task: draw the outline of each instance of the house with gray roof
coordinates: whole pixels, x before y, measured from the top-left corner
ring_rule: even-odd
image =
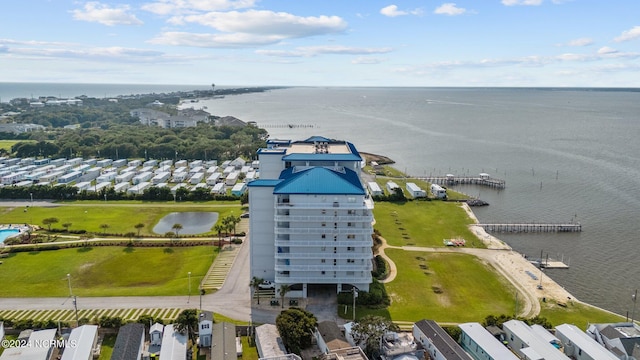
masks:
[[[448,333],[434,321],[424,319],[415,323],[413,327],[413,335],[416,342],[422,345],[423,349],[428,353],[431,359],[436,360],[472,360],[471,356],[465,352],[462,348],[454,339],[450,337]]]
[[[137,323],[131,323],[120,327],[113,350],[111,360],[141,360],[141,356],[143,352],[145,337],[145,328],[143,324]]]

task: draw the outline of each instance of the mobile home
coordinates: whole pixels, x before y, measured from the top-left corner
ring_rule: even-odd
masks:
[[[130,180],[132,180],[132,184],[135,185],[145,182],[149,180],[153,177],[153,173],[151,172],[144,172],[135,176]]]
[[[241,182],[234,185],[231,191],[232,195],[237,196],[241,196],[245,193],[247,188],[247,184],[245,182]]]
[[[238,171],[234,171],[230,173],[229,173],[226,178],[225,181],[226,185],[230,185],[228,186],[234,185],[237,181],[239,177],[239,173]]]
[[[422,198],[427,196],[426,191],[422,189],[417,185],[415,183],[409,182],[407,183],[406,184],[406,189],[413,198]]]
[[[171,173],[169,172],[160,172],[162,173],[157,173],[152,179],[151,181],[153,184],[157,184],[162,183],[168,181],[171,175]]]
[[[134,194],[138,195],[143,193],[145,189],[151,186],[151,183],[146,181],[142,181],[144,182],[140,182],[133,186],[127,189],[127,193],[130,194]]]
[[[117,175],[117,172],[113,171],[111,171],[103,174],[97,177],[96,181],[97,183],[108,182],[114,181]]]
[[[202,181],[204,177],[204,173],[200,172],[194,174],[190,177],[189,182],[194,185],[199,183],[202,182]]]
[[[117,183],[114,187],[115,192],[124,192],[132,185],[128,182],[119,182],[121,183]]]
[[[223,195],[226,194],[226,188],[225,184],[221,182],[222,183],[216,183],[213,187],[211,191],[212,194],[219,194]]]
[[[380,187],[378,183],[374,182],[369,182],[368,181],[367,186],[372,197],[373,196],[382,196],[384,195],[383,191]]]
[[[437,184],[432,184],[431,187],[431,193],[434,197],[439,199],[443,199],[447,197],[446,189],[441,186]]]
[[[134,172],[128,172],[124,173],[120,173],[122,174],[116,176],[115,178],[115,182],[118,183],[123,183],[128,182],[135,176],[136,176]]]
[[[187,172],[174,172],[172,179],[172,180],[174,183],[178,183],[182,182],[187,178],[188,174]]]
[[[82,176],[82,172],[78,171],[74,171],[63,175],[58,178],[58,183],[65,184],[72,182],[76,180]]]
[[[218,172],[214,172],[206,179],[206,183],[211,186],[215,185],[221,177],[221,174]]]

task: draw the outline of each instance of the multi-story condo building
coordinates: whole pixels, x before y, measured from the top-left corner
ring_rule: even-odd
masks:
[[[308,297],[310,287],[333,285],[337,292],[356,289],[368,291],[371,280],[372,263],[373,203],[360,178],[362,158],[352,143],[320,137],[312,137],[302,141],[269,140],[266,148],[258,150],[260,179],[249,182],[251,276],[273,281],[278,290],[283,283],[291,286],[290,296]]]

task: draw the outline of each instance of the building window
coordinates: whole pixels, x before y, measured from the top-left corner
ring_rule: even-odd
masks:
[[[321,226],[324,227],[326,227],[326,223],[324,222],[322,222]]]
[[[322,215],[325,215],[326,214],[326,210],[323,209],[322,211]]]
[[[321,237],[323,239],[327,238],[326,237],[326,234],[322,234]]]
[[[347,247],[347,251],[354,251],[354,247]]]
[[[356,199],[355,197],[348,197],[348,202],[353,203],[357,200]]]
[[[355,235],[351,234],[349,234],[348,236],[347,234],[347,239],[355,239]]]
[[[325,275],[325,271],[321,271],[321,274],[324,275]]]
[[[321,259],[321,263],[326,263],[326,259]]]
[[[347,259],[347,263],[355,263],[355,260],[353,259]]]
[[[349,222],[350,223],[347,223],[348,228],[349,227],[353,227],[354,226],[353,223]]]

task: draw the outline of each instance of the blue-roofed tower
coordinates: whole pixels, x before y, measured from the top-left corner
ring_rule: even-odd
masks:
[[[287,297],[306,297],[313,294],[317,289],[330,287],[336,291],[350,291],[353,287],[368,291],[371,280],[372,260],[373,204],[360,178],[362,158],[352,143],[315,136],[301,141],[279,140],[268,140],[267,148],[258,150],[261,178],[249,183],[251,276],[275,282],[278,290],[283,283],[292,288]]]

